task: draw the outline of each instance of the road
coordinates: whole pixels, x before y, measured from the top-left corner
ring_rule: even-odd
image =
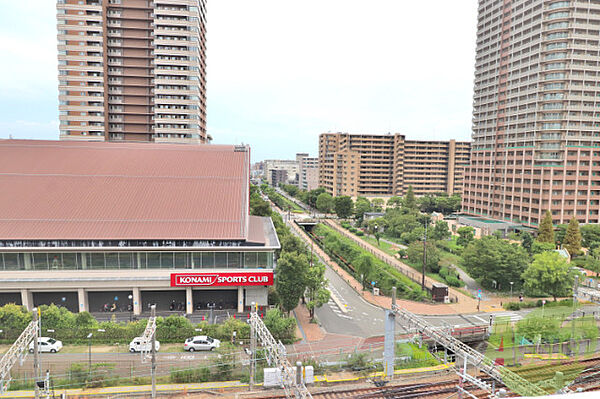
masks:
[[[121,352],[123,353],[91,353],[91,364],[108,364],[109,372],[126,376],[137,375],[150,370],[150,363],[149,358],[143,359],[140,353]],[[174,368],[189,368],[212,364],[219,355],[214,352],[197,352],[193,353],[181,352],[162,353],[157,352],[157,373],[162,374],[167,374]],[[82,364],[86,370],[90,359],[89,353],[62,353],[44,353],[40,355],[41,365],[41,370],[50,370],[51,374],[55,376],[64,374],[75,363]],[[33,354],[28,354],[22,365],[16,364],[13,369],[13,375],[26,374],[33,370]],[[239,357],[246,356],[240,352]]]
[[[383,335],[385,310],[368,302],[318,256],[314,253],[322,263],[326,265],[325,275],[329,282],[329,288],[332,294],[337,300],[332,299],[321,308],[316,309],[316,315],[321,325],[327,332],[332,333],[366,337]],[[476,326],[489,325],[490,315],[482,312],[478,314],[464,315],[428,316],[423,317],[434,326],[445,326],[450,325],[455,328]],[[507,311],[505,317],[510,317],[515,320],[521,317],[516,313]],[[397,324],[397,332],[405,331],[401,324]],[[293,228],[289,228],[292,232],[300,237]]]

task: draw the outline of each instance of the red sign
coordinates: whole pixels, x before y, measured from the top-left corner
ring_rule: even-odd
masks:
[[[217,272],[215,273],[171,273],[171,287],[186,286],[262,286],[273,285],[273,272]]]

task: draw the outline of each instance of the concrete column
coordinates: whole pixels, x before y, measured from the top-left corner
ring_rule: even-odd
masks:
[[[141,313],[141,306],[142,308],[140,290],[137,286],[132,289],[133,299],[133,307],[134,315],[140,315]]]
[[[79,312],[83,312],[85,311],[89,312],[89,308],[87,291],[86,290],[82,288],[78,288],[78,296],[79,308]]]
[[[30,311],[34,308],[32,292],[26,289],[22,289],[21,292],[21,297],[22,305],[29,311]]]
[[[238,313],[242,313],[244,310],[244,296],[243,287],[239,286],[238,289],[238,305],[237,309]]]
[[[186,313],[188,314],[192,314],[194,309],[192,287],[186,287]]]

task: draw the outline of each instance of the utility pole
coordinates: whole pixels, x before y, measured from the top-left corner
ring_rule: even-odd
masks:
[[[152,333],[151,340],[151,368],[152,388],[151,397],[154,399],[156,398],[156,329],[154,329]],[[151,317],[154,318],[156,317],[156,305],[151,305]]]
[[[256,328],[254,323],[250,323],[250,372],[249,389],[252,390],[254,389],[255,379],[255,366],[256,354],[255,356],[257,339]],[[256,311],[256,306],[254,302],[252,302],[251,307],[251,312],[253,315]]]
[[[422,279],[422,290],[425,290],[425,278],[426,270],[427,252],[426,254],[427,246],[426,248],[427,242],[427,228],[428,224],[426,220],[425,225],[425,231],[423,243],[424,243],[423,252],[423,258]]]
[[[40,378],[40,364],[38,342],[38,338],[40,333],[39,328],[39,319],[38,308],[33,308],[33,320],[38,326],[36,333],[33,340],[34,346],[33,344],[34,354],[34,360],[33,364],[34,368],[35,393],[35,399],[38,399],[40,396],[40,389],[38,385],[38,382]]]

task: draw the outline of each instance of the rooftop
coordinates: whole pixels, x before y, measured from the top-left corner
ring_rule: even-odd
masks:
[[[0,140],[0,240],[247,240],[257,243],[271,240],[263,234],[269,230],[261,218],[250,218],[248,214],[249,148],[244,146],[93,142],[14,140]]]

